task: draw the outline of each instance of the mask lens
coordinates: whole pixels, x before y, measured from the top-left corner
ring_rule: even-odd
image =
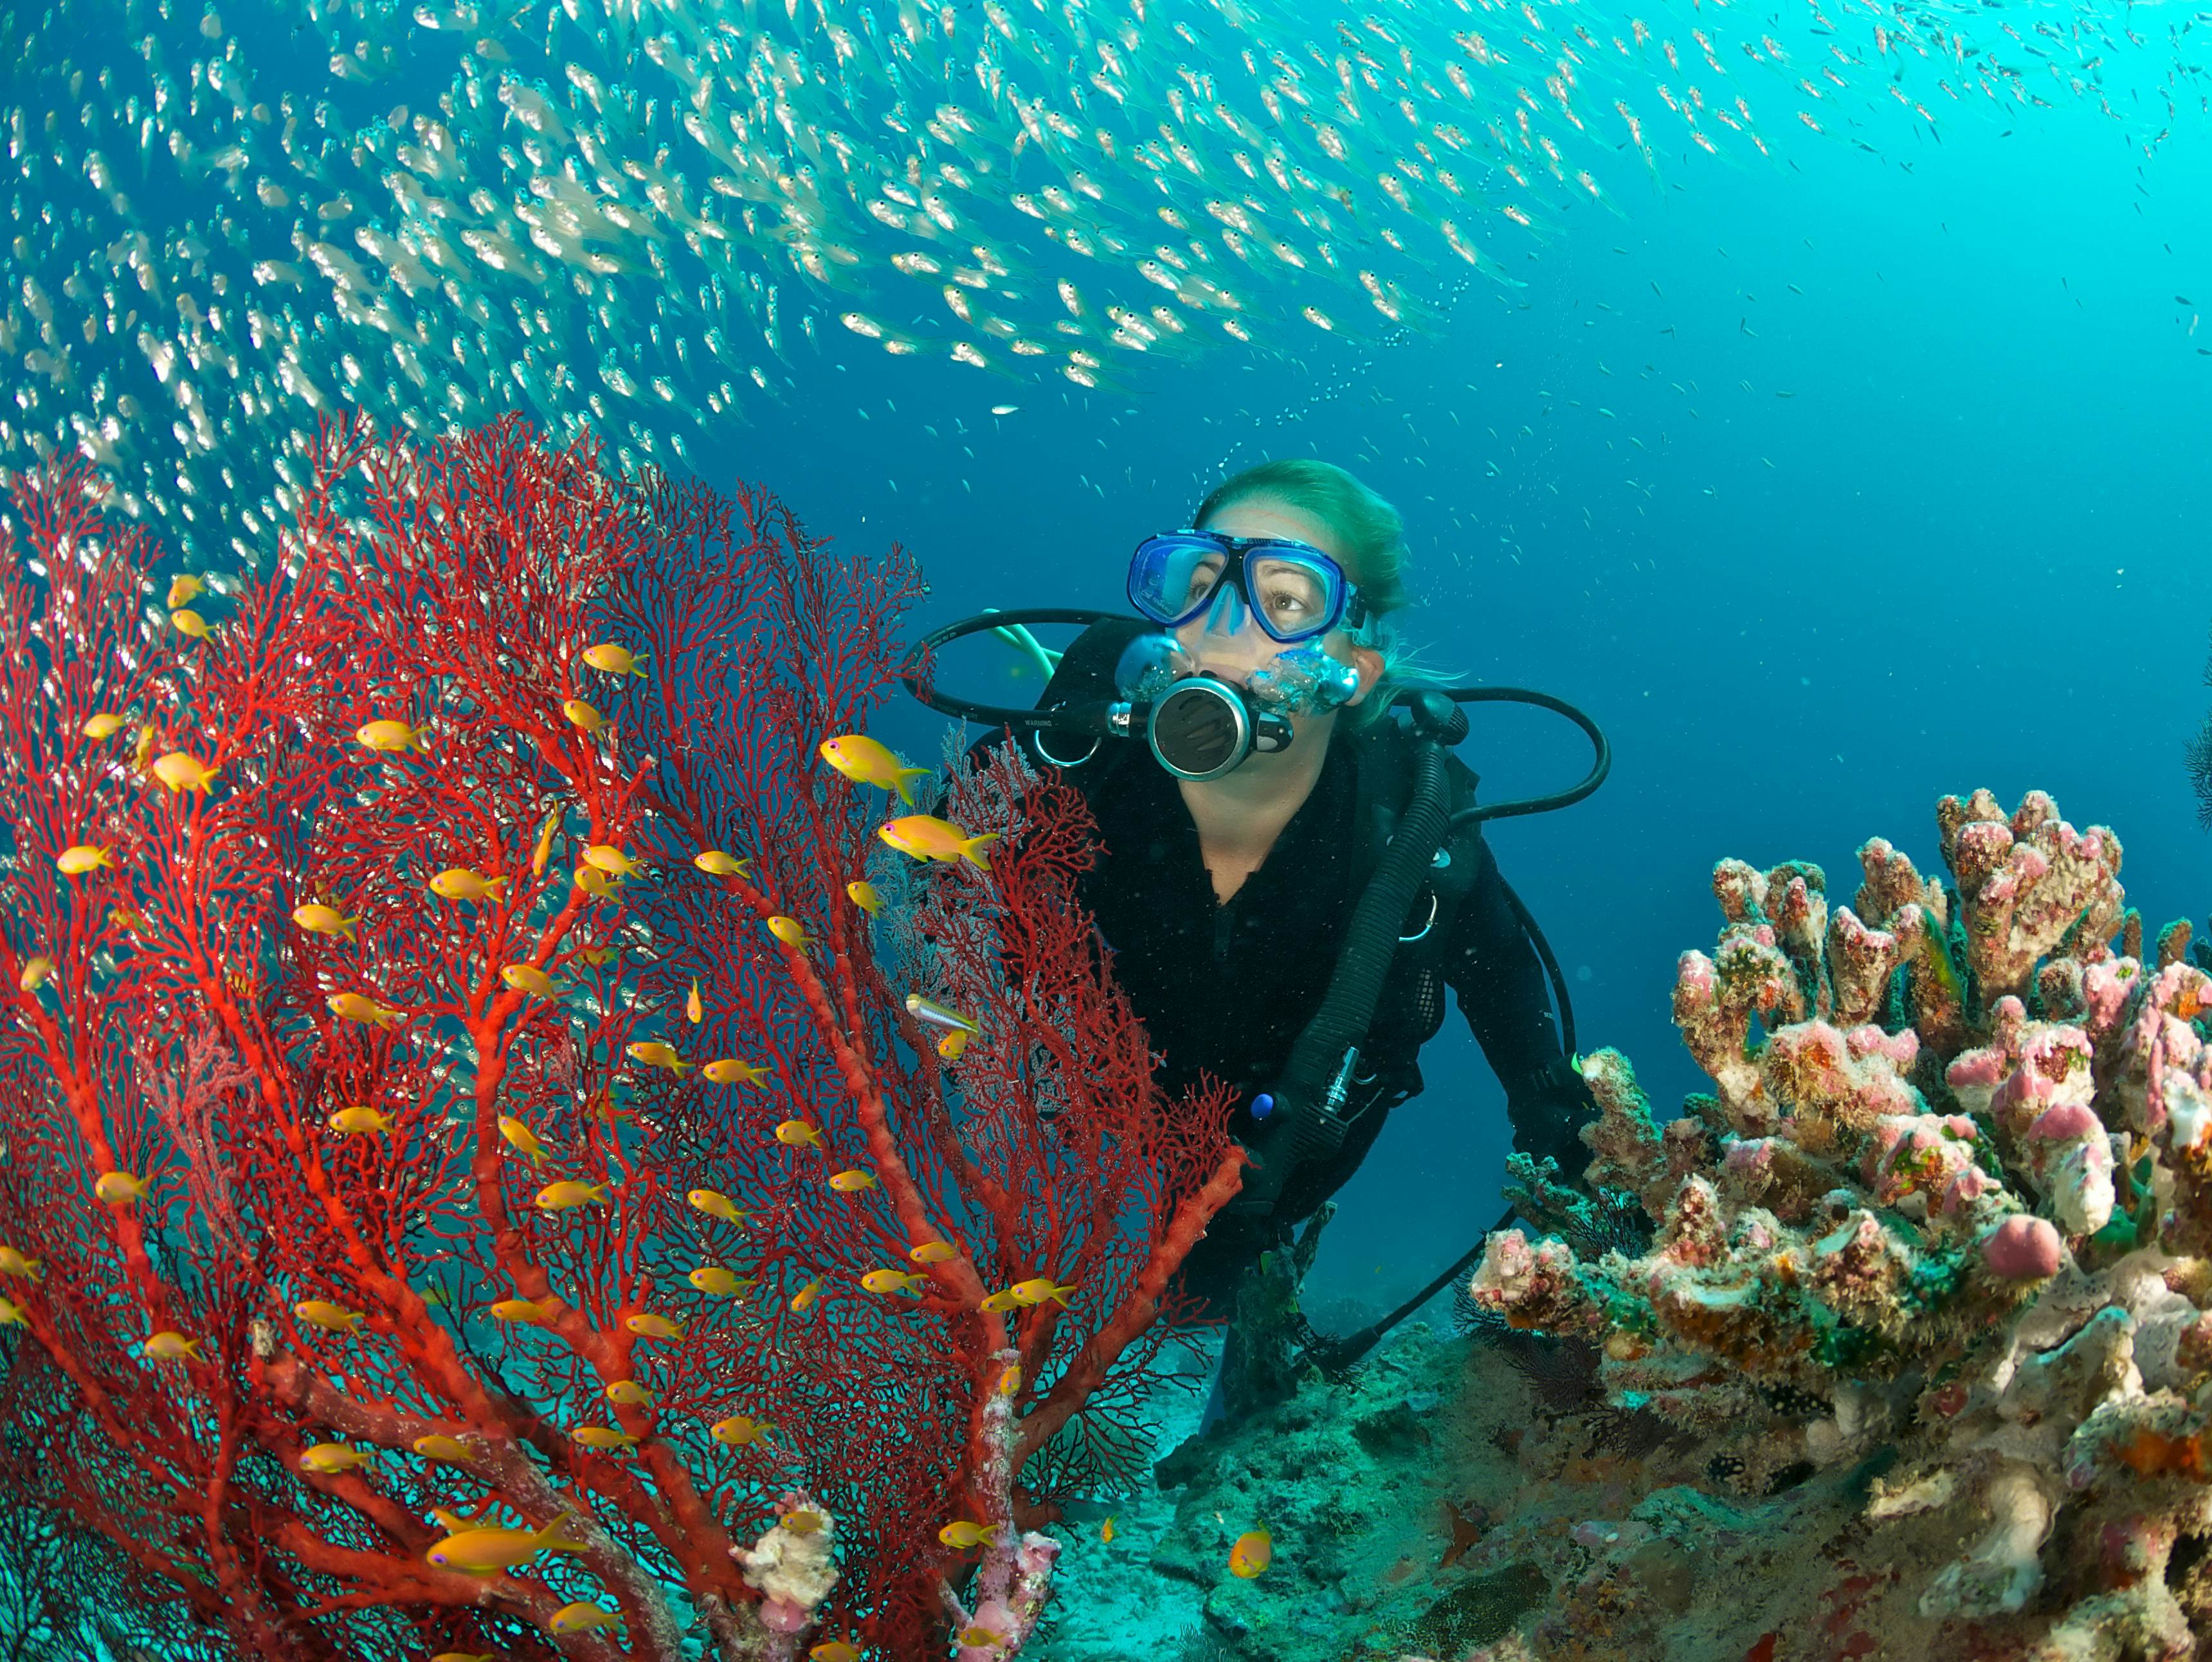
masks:
[[[1325,569],[1304,560],[1274,556],[1258,556],[1247,562],[1246,575],[1256,610],[1267,632],[1278,641],[1288,642],[1322,632],[1333,624],[1340,609],[1341,587]]]
[[[1130,601],[1146,616],[1163,624],[1181,624],[1203,607],[1211,595],[1227,559],[1219,545],[1207,539],[1164,536],[1152,539],[1140,547],[1132,566],[1128,587]]]

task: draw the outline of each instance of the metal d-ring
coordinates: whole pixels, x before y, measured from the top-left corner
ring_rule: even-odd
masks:
[[[1046,747],[1044,741],[1046,734],[1042,729],[1031,734],[1032,746],[1039,758],[1054,765],[1065,769],[1078,767],[1090,761],[1097,753],[1103,740],[1097,737],[1093,737],[1091,746],[1082,757],[1068,760],[1063,760],[1052,755]]]
[[[1430,906],[1427,916],[1420,928],[1412,934],[1401,934],[1398,938],[1401,944],[1408,944],[1423,939],[1432,928],[1437,918],[1438,908],[1438,898],[1432,888],[1429,891]]]

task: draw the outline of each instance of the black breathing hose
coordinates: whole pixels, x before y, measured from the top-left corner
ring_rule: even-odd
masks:
[[[1271,1157],[1247,1181],[1231,1208],[1243,1212],[1272,1210],[1294,1165],[1335,1153],[1346,1129],[1328,1102],[1352,1053],[1364,1043],[1399,944],[1399,930],[1445,836],[1449,819],[1442,745],[1425,739],[1415,745],[1413,782],[1391,841],[1357,904],[1321,1005],[1296,1039],[1284,1070],[1273,1087],[1276,1120],[1260,1138]]]

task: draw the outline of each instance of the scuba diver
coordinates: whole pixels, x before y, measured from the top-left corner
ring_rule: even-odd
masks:
[[[1234,1132],[1261,1162],[1184,1265],[1183,1288],[1220,1310],[1243,1271],[1353,1176],[1395,1106],[1420,1092],[1419,1049],[1441,1029],[1449,987],[1503,1087],[1517,1148],[1578,1178],[1589,1157],[1577,1134],[1595,1107],[1567,1058],[1547,993],[1547,969],[1571,1037],[1571,1015],[1555,962],[1485,843],[1479,820],[1579,801],[1604,776],[1605,742],[1586,716],[1547,695],[1494,688],[1431,689],[1407,660],[1394,618],[1407,601],[1400,514],[1346,470],[1317,460],[1283,460],[1245,469],[1214,489],[1186,528],[1146,537],[1132,557],[1126,588],[1136,618],[1050,610],[987,614],[932,635],[928,648],[986,627],[1051,661],[1025,632],[1029,622],[1088,622],[1059,659],[1035,712],[978,706],[915,685],[933,708],[1002,727],[1081,790],[1097,821],[1100,853],[1079,893],[1115,955],[1115,971],[1163,1057],[1158,1081],[1171,1098],[1207,1074],[1235,1088]],[[1443,752],[1468,727],[1458,703],[1495,698],[1534,703],[1576,719],[1595,744],[1599,764],[1579,788],[1547,798],[1476,807],[1476,775]]]

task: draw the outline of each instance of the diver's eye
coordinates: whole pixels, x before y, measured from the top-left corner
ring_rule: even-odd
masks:
[[[1225,563],[1218,557],[1200,563],[1193,568],[1187,581],[1185,600],[1186,605],[1196,605],[1209,597],[1219,579]]]

